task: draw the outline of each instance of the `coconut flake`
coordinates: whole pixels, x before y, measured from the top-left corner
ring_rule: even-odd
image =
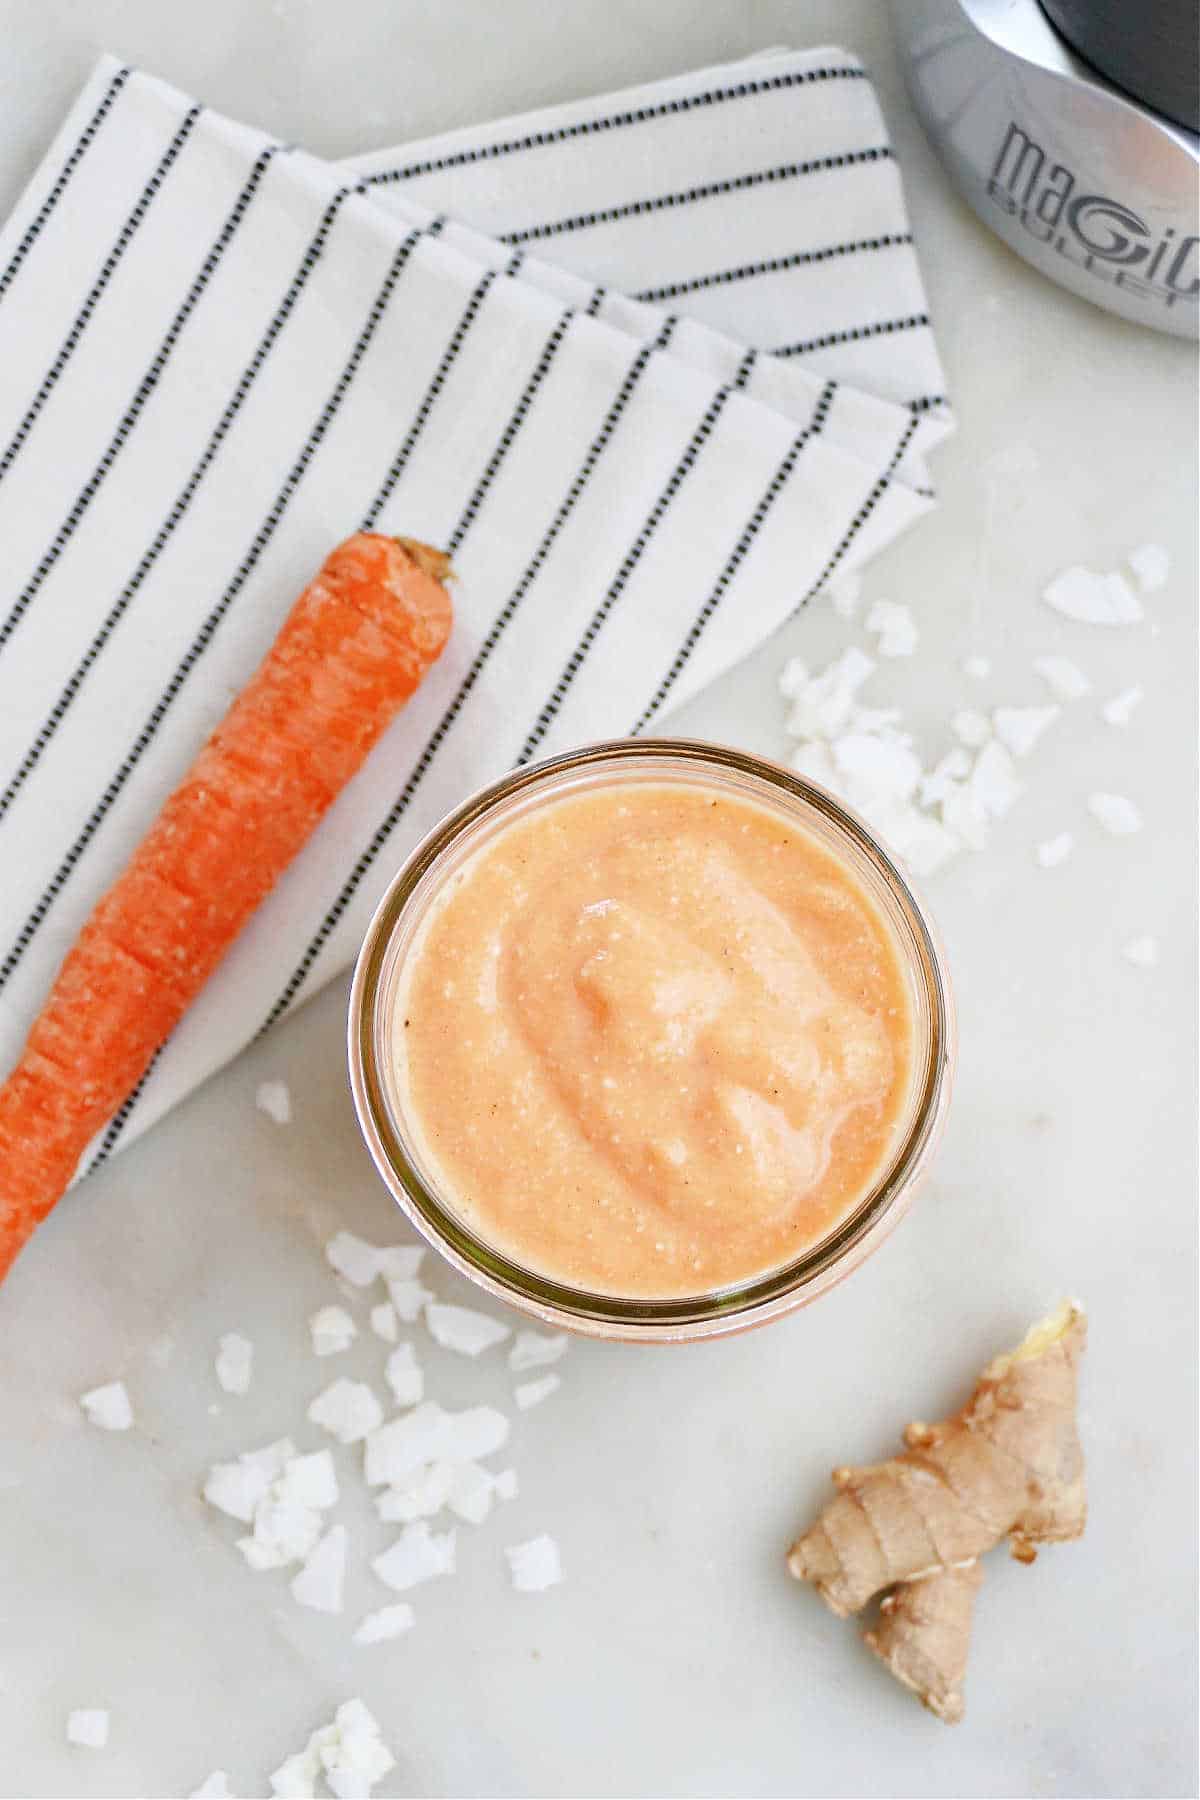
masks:
[[[279,1126],[286,1126],[292,1121],[292,1108],[289,1088],[284,1080],[268,1080],[259,1084],[256,1093],[256,1107]]]
[[[1141,593],[1150,593],[1160,590],[1167,582],[1170,566],[1169,554],[1163,546],[1153,543],[1145,543],[1137,547],[1128,554],[1126,561],[1133,572]]]
[[[377,1723],[361,1699],[353,1699],[339,1707],[335,1716],[335,1736],[321,1745],[319,1755],[326,1783],[336,1800],[366,1800],[375,1784],[395,1766],[395,1759],[382,1740]]]
[[[909,608],[902,604],[881,600],[874,603],[869,610],[864,621],[866,631],[877,637],[879,654],[887,659],[912,655],[919,641],[919,633]]]
[[[412,1606],[404,1602],[396,1602],[365,1615],[354,1632],[352,1640],[354,1644],[362,1646],[392,1640],[402,1635],[415,1625],[415,1616]]]
[[[421,1466],[397,1484],[389,1487],[376,1497],[378,1516],[384,1523],[407,1524],[419,1519],[433,1517],[447,1504],[453,1466],[449,1461],[439,1460]]]
[[[371,1307],[369,1318],[372,1331],[385,1342],[395,1344],[398,1336],[398,1322],[394,1306],[389,1301]]]
[[[846,727],[857,692],[877,667],[873,659],[853,645],[826,668],[822,674],[810,680],[796,696],[786,724],[789,735],[805,738],[830,738]]]
[[[239,1459],[242,1463],[262,1473],[269,1484],[281,1476],[288,1462],[297,1456],[296,1447],[290,1438],[284,1437],[256,1450],[242,1453]]]
[[[1060,573],[1043,591],[1042,600],[1063,616],[1077,622],[1095,625],[1116,626],[1137,622],[1143,617],[1143,610],[1137,596],[1123,576],[1116,572],[1100,574],[1081,566],[1073,566]]]
[[[319,1451],[289,1459],[276,1483],[282,1497],[308,1507],[325,1510],[335,1505],[340,1497],[332,1453],[328,1448]]]
[[[1132,835],[1140,831],[1142,824],[1140,812],[1134,803],[1124,796],[1101,792],[1088,796],[1088,810],[1105,831],[1116,836]]]
[[[1074,836],[1069,832],[1064,832],[1037,845],[1036,856],[1038,864],[1043,868],[1050,868],[1058,866],[1067,860],[1074,848]]]
[[[995,709],[992,715],[992,723],[995,736],[1014,756],[1023,757],[1029,754],[1044,733],[1060,716],[1060,708],[1054,705],[1042,707],[1003,707]]]
[[[923,806],[939,806],[951,789],[951,784],[962,780],[970,773],[971,760],[965,748],[960,745],[954,747],[942,757],[932,770],[922,778],[919,789],[919,796]]]
[[[1159,954],[1158,942],[1153,935],[1143,935],[1128,942],[1123,948],[1122,954],[1132,964],[1141,968],[1149,968],[1157,965]]]
[[[882,802],[909,800],[916,791],[922,774],[921,763],[912,750],[892,735],[882,736],[851,732],[837,738],[832,746],[835,765],[851,800],[865,809]]]
[[[109,1710],[97,1708],[85,1708],[72,1710],[68,1715],[66,1730],[67,1741],[76,1746],[92,1748],[104,1748],[108,1742],[110,1715]]]
[[[551,1373],[537,1380],[517,1385],[514,1391],[515,1402],[519,1410],[528,1410],[537,1405],[554,1393],[561,1385],[561,1378],[556,1374]]]
[[[426,1246],[397,1245],[381,1247],[376,1253],[378,1268],[386,1283],[416,1279],[426,1254]]]
[[[347,1230],[341,1230],[325,1245],[325,1256],[331,1267],[353,1286],[362,1287],[369,1286],[379,1274],[379,1250]]]
[[[983,746],[991,736],[991,725],[986,715],[977,709],[961,709],[954,714],[951,720],[952,729],[961,742],[970,748],[977,749]]]
[[[451,1512],[464,1522],[477,1525],[485,1520],[491,1509],[495,1491],[495,1480],[490,1472],[471,1460],[448,1465],[448,1481],[447,1504]]]
[[[321,1426],[343,1444],[350,1444],[368,1437],[382,1422],[383,1410],[372,1389],[364,1383],[341,1377],[313,1400],[306,1415],[310,1421]]]
[[[427,1288],[415,1277],[388,1278],[386,1283],[390,1302],[399,1320],[407,1324],[415,1323],[420,1317],[425,1308],[434,1298],[432,1291]]]
[[[446,1453],[451,1460],[464,1462],[481,1460],[493,1454],[506,1444],[510,1431],[509,1419],[495,1409],[487,1406],[479,1406],[448,1415],[448,1449]]]
[[[920,877],[931,875],[962,850],[962,841],[941,822],[911,805],[893,809],[880,823],[880,829],[897,855]]]
[[[559,1550],[556,1541],[548,1535],[543,1534],[528,1541],[508,1547],[505,1552],[509,1562],[513,1588],[521,1592],[540,1592],[562,1581],[562,1570]]]
[[[1103,719],[1110,725],[1121,727],[1128,725],[1133,713],[1144,697],[1144,688],[1139,684],[1135,684],[1121,692],[1105,703],[1101,710]]]
[[[516,1499],[519,1490],[516,1469],[509,1468],[496,1474],[493,1479],[494,1491],[497,1499],[506,1500]]]
[[[365,1477],[368,1486],[401,1486],[416,1470],[429,1463],[477,1461],[487,1457],[503,1446],[509,1435],[509,1422],[503,1414],[487,1406],[467,1409],[457,1414],[445,1411],[436,1402],[425,1401],[411,1411],[368,1434],[365,1453]]]
[[[456,1534],[453,1529],[441,1535],[433,1534],[426,1520],[419,1520],[405,1526],[390,1548],[372,1560],[371,1566],[381,1581],[394,1591],[403,1592],[438,1576],[454,1573]]]
[[[834,793],[839,792],[839,779],[829,748],[825,743],[813,740],[800,744],[789,756],[789,765],[804,778]]]
[[[214,1367],[218,1383],[225,1392],[237,1396],[245,1395],[250,1387],[253,1365],[253,1345],[251,1341],[239,1333],[228,1333],[220,1336]]]
[[[524,1329],[518,1331],[508,1357],[508,1366],[515,1374],[556,1363],[565,1353],[568,1347],[567,1333],[546,1334]]]
[[[432,1303],[426,1305],[426,1322],[432,1336],[443,1347],[474,1357],[508,1338],[512,1334],[509,1326],[483,1313],[460,1306]]]
[[[397,1406],[410,1407],[419,1403],[424,1397],[424,1375],[418,1363],[413,1345],[407,1341],[396,1346],[389,1355],[385,1367],[385,1376]]]
[[[324,1357],[342,1352],[349,1348],[357,1335],[357,1328],[354,1320],[344,1308],[333,1304],[320,1309],[310,1317],[309,1325],[313,1352],[318,1357]]]
[[[327,1613],[339,1613],[343,1610],[347,1541],[346,1527],[334,1524],[309,1554],[302,1568],[290,1584],[291,1593],[298,1604]]]
[[[189,1794],[188,1800],[233,1800],[228,1784],[227,1773],[223,1770],[215,1770],[198,1787]]]
[[[237,1540],[237,1546],[250,1567],[258,1571],[280,1567],[306,1559],[316,1546],[322,1532],[322,1519],[319,1511],[298,1501],[280,1490],[278,1483],[273,1485],[255,1508],[252,1536]]]
[[[1021,793],[1021,785],[1016,777],[1015,766],[1007,749],[993,738],[980,751],[968,780],[968,786],[974,806],[982,818],[990,820],[1005,817]]]
[[[217,1463],[210,1468],[202,1490],[203,1497],[208,1504],[242,1523],[252,1524],[255,1509],[270,1485],[270,1477],[241,1461],[231,1463]]]
[[[779,690],[783,698],[789,701],[795,700],[808,684],[811,678],[809,668],[800,657],[792,657],[783,665],[778,681]]]
[[[133,1410],[127,1390],[122,1381],[116,1381],[86,1392],[80,1398],[79,1403],[90,1423],[108,1431],[123,1431],[129,1429],[133,1422]]]
[[[1083,697],[1091,691],[1091,682],[1085,673],[1073,662],[1062,656],[1048,655],[1034,659],[1033,666],[1036,672],[1047,684],[1058,699],[1068,701]]]

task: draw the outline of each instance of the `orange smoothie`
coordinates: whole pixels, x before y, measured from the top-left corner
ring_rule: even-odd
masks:
[[[695,783],[645,779],[544,801],[477,850],[445,885],[408,950],[396,999],[394,1076],[420,1156],[446,1202],[486,1242],[525,1268],[592,1293],[661,1300],[732,1287],[785,1264],[826,1236],[870,1191],[896,1152],[911,1091],[915,1024],[901,950],[881,912],[853,870],[784,812]]]

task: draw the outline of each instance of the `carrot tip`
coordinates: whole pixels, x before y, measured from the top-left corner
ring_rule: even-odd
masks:
[[[410,557],[424,573],[440,583],[455,578],[449,554],[412,538],[397,536],[394,540]]]

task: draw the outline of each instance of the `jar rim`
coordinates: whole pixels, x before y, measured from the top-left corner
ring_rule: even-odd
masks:
[[[728,1335],[754,1327],[808,1303],[856,1268],[903,1216],[940,1137],[949,1100],[955,1054],[954,1011],[943,946],[927,907],[864,821],[828,792],[785,766],[730,746],[685,738],[624,738],[594,743],[512,771],[464,800],[427,833],[389,883],[367,929],[354,971],[348,1013],[349,1082],[361,1132],[384,1184],[421,1235],[463,1274],[489,1293],[548,1325],[586,1335],[646,1342],[671,1342]],[[545,790],[549,802],[566,776],[625,769],[640,760],[653,779],[654,766],[749,779],[809,810],[867,862],[903,918],[912,943],[901,947],[922,984],[927,1032],[916,1048],[926,1057],[907,1133],[868,1192],[827,1235],[784,1265],[712,1293],[676,1299],[623,1298],[586,1292],[525,1267],[487,1243],[444,1205],[414,1164],[394,1115],[379,1062],[380,1000],[388,956],[412,898],[464,834],[513,801]]]

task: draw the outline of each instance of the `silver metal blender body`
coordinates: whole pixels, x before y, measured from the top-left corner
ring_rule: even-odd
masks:
[[[1200,137],[1134,100],[1082,61],[1055,32],[1035,0],[894,0],[893,18],[914,106],[948,171],[977,214],[1014,250],[1053,281],[1127,319],[1183,338],[1198,336],[1200,287]]]

